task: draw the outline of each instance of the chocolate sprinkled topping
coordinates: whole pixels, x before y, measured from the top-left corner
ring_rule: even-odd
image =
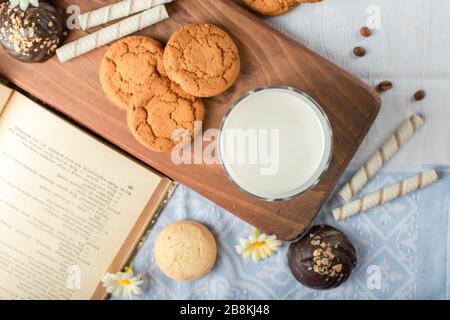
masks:
[[[39,7],[30,6],[27,10],[23,11],[18,7],[12,8],[6,3],[0,4],[0,42],[9,55],[23,62],[41,62],[45,61],[55,54],[56,49],[61,45],[67,33],[66,26],[66,17],[63,9],[46,2],[41,2]]]
[[[297,280],[306,286],[316,289],[330,289],[338,286],[348,279],[357,261],[355,249],[346,236],[338,230],[332,227],[323,225],[314,227],[300,240],[290,246],[288,256],[290,269]]]

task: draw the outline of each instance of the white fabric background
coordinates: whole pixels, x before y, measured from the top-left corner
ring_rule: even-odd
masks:
[[[374,86],[382,80],[391,80],[394,84],[394,89],[382,95],[382,110],[366,141],[361,148],[351,167],[360,166],[409,114],[420,111],[426,119],[427,123],[420,134],[397,155],[387,166],[385,170],[414,170],[427,164],[450,164],[450,125],[450,37],[447,32],[450,28],[450,1],[446,0],[324,0],[322,3],[303,5],[287,14],[279,17],[266,19],[270,24],[304,45],[320,54]],[[380,7],[381,29],[375,30],[372,36],[368,38],[360,37],[359,28],[364,26],[369,16],[366,11],[372,4]],[[411,101],[413,94],[420,89],[426,90],[428,95],[426,99],[419,103]],[[367,55],[362,58],[353,57],[352,51],[355,46],[364,46],[367,50]]]

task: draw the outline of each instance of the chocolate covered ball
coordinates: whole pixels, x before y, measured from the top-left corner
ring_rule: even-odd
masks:
[[[39,7],[35,7],[31,5],[25,10],[21,10],[19,6],[13,8],[7,3],[0,3],[0,43],[8,54],[18,60],[24,62],[33,63],[44,62],[54,55],[57,48],[63,43],[64,39],[67,35],[66,20],[66,15],[62,8],[47,2],[39,1]]]
[[[354,247],[347,237],[340,231],[330,226],[322,225],[311,228],[305,236],[297,242],[290,245],[288,253],[288,258],[289,266],[293,275],[299,282],[308,287],[314,289],[329,289],[337,287],[347,280],[357,263],[356,251]]]

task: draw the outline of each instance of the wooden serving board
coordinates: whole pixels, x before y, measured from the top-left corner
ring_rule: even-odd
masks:
[[[225,29],[235,40],[239,48],[242,61],[242,70],[236,85],[225,93],[215,98],[205,99],[206,113],[204,129],[217,128],[223,116],[231,104],[246,91],[266,85],[289,85],[304,91],[313,97],[325,110],[331,122],[334,133],[334,150],[332,164],[318,185],[308,193],[286,202],[269,203],[252,198],[239,191],[226,177],[220,165],[175,165],[170,158],[170,154],[160,154],[147,150],[134,140],[126,126],[126,112],[112,105],[102,92],[98,77],[99,64],[106,49],[102,48],[64,64],[59,63],[56,57],[43,64],[25,64],[17,62],[0,50],[0,74],[30,93],[149,165],[172,178],[188,186],[244,220],[270,234],[277,234],[282,241],[295,239],[304,232],[321,207],[360,145],[379,111],[380,101],[376,93],[365,84],[328,61],[278,32],[232,1],[212,0],[178,0],[166,6],[172,18],[139,33],[151,36],[165,43],[174,31],[185,24],[199,22],[215,24]],[[60,0],[63,6],[78,4],[84,12],[116,1],[89,0]],[[84,32],[72,31],[70,40],[80,37]]]

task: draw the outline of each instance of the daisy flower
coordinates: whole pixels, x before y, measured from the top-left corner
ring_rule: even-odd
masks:
[[[251,257],[254,262],[258,262],[267,258],[273,255],[278,249],[281,245],[281,241],[277,240],[277,237],[274,235],[269,236],[265,234],[261,234],[255,227],[253,233],[248,239],[244,239],[240,238],[239,243],[235,248],[237,252],[242,255],[246,259]]]
[[[107,292],[111,294],[115,297],[120,297],[131,298],[138,295],[142,294],[142,290],[141,287],[144,282],[141,274],[134,276],[134,272],[131,266],[130,267],[126,267],[124,272],[119,272],[114,274],[110,273],[105,274],[102,280],[104,289],[106,287]]]
[[[30,4],[34,6],[34,7],[38,7],[39,5],[39,0],[9,0],[10,4],[11,7],[14,8],[18,6],[19,6],[21,10],[26,10],[29,6]]]

